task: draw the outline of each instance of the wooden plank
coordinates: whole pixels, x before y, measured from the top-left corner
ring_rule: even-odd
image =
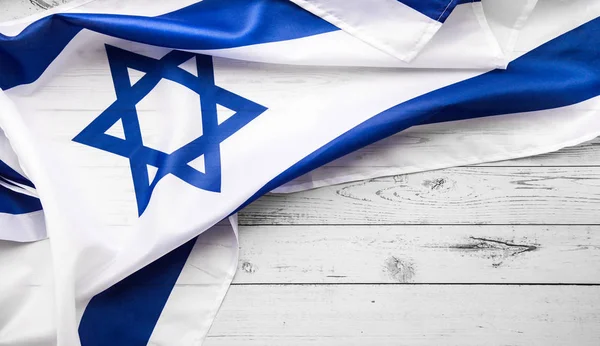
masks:
[[[206,346],[326,345],[330,346],[373,345],[542,345],[599,345],[600,339],[600,286],[537,286],[387,285],[291,285],[280,286],[258,285],[254,286],[232,286],[207,338]]]
[[[600,201],[600,167],[580,167],[576,169],[565,167],[464,167],[397,176],[344,184],[291,194],[268,195],[258,200],[240,213],[240,223],[246,225],[275,224],[596,224],[600,223],[599,205]]]
[[[596,283],[600,284],[600,226],[248,226],[240,229],[240,261],[234,283],[240,284],[257,283]]]

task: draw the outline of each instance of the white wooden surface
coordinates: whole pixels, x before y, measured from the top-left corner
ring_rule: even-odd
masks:
[[[287,345],[461,345],[598,345],[600,318],[598,311],[600,288],[593,286],[550,286],[398,285],[305,285],[299,286],[279,285],[233,286],[205,345],[245,345]]]
[[[538,157],[371,180],[329,187],[285,196],[273,195],[263,197],[241,213],[239,272],[206,341],[206,345],[494,345],[600,345],[600,158],[600,139],[582,145]],[[38,11],[65,0],[0,0],[0,20],[12,19]],[[432,134],[422,133],[424,139]]]
[[[600,345],[600,172],[598,139],[575,147],[538,157],[371,180],[328,187],[294,194],[265,196],[240,214],[240,262],[235,280],[208,338],[207,345]]]
[[[241,222],[248,225],[286,224],[440,224],[594,224],[600,221],[599,205],[600,171],[595,167],[513,167],[464,167],[368,180],[287,195],[269,195],[256,202],[242,213]]]

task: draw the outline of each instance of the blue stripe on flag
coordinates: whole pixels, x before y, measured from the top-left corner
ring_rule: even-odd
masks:
[[[216,49],[227,48],[294,39],[337,30],[338,28],[301,8],[287,0],[206,0],[170,13],[156,17],[149,17],[122,15],[65,13],[48,16],[33,23],[17,36],[9,37],[0,34],[0,89],[6,90],[15,86],[34,82],[72,39],[83,28],[127,40],[176,49]]]
[[[146,346],[159,317],[193,247],[196,240],[195,238],[92,298],[84,312],[79,327],[81,346]]]
[[[0,176],[13,181],[30,187],[34,187],[33,183],[29,180],[17,172],[1,160],[0,161]]]
[[[510,63],[507,70],[495,70],[435,91],[415,100],[415,102],[427,103],[432,113],[425,123],[432,123],[524,112],[544,110],[572,105],[600,95],[600,18],[597,18],[539,47]]]
[[[28,213],[36,211],[42,210],[41,203],[39,199],[34,197],[17,192],[0,185],[0,213],[3,213],[16,215]]]
[[[238,209],[242,208],[262,195],[295,178],[346,154],[394,134],[411,126],[434,121],[445,121],[466,118],[458,110],[465,109],[475,117],[498,115],[497,107],[508,113],[546,109],[569,105],[600,95],[600,34],[600,19],[596,19],[537,48],[511,63],[507,70],[494,71],[426,94],[393,107],[373,117],[314,152],[269,182]],[[80,325],[81,346],[120,345],[146,346],[160,313],[191,250],[190,242],[141,270],[92,299],[85,312]],[[154,282],[151,278],[164,276],[171,278],[161,289],[149,289],[146,284]],[[145,304],[151,304],[152,318],[136,318],[146,312]]]

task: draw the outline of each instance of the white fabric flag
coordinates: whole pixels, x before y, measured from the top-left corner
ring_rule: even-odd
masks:
[[[0,125],[5,137],[0,136],[0,221],[1,239],[33,243],[1,242],[0,261],[16,265],[1,266],[0,299],[0,345],[196,345],[203,341],[237,266],[237,210],[269,191],[289,192],[346,181],[532,155],[574,145],[598,135],[599,54],[600,3],[592,0],[535,2],[522,0],[446,1],[379,0],[370,2],[325,0],[181,0],[165,2],[98,0],[74,2],[31,17],[0,23]],[[412,143],[420,132],[435,133],[427,143]]]

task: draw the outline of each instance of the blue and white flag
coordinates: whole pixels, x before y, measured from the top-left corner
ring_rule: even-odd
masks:
[[[199,345],[205,337],[236,270],[238,249],[236,212],[265,193],[297,191],[346,181],[540,154],[592,139],[600,134],[600,3],[596,0],[559,1],[507,0],[192,0],[157,1],[78,0],[33,16],[0,23],[0,240],[0,273],[0,345],[104,346],[109,345]],[[412,132],[444,130],[427,143],[412,143]]]

